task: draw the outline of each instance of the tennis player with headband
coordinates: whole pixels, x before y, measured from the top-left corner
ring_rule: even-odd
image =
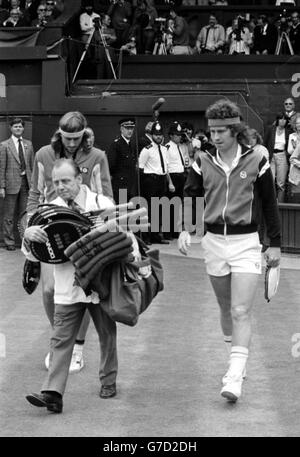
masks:
[[[205,197],[204,226],[206,232],[201,241],[208,274],[220,308],[220,320],[225,342],[230,350],[229,368],[222,380],[221,396],[234,403],[241,395],[251,336],[251,312],[262,267],[262,256],[258,233],[259,207],[261,205],[271,246],[263,253],[269,266],[278,266],[280,261],[280,242],[281,238],[279,216],[273,179],[269,163],[262,153],[243,145],[249,144],[246,127],[241,120],[241,114],[237,105],[228,100],[219,100],[205,110],[214,149],[201,152],[192,166],[185,185],[185,197],[192,197],[185,202],[186,220],[192,220],[191,215],[195,206],[193,202],[195,197]],[[190,232],[193,228],[183,225],[183,229],[178,240],[179,251],[186,255],[191,242]]]
[[[90,145],[90,134],[87,127],[87,121],[81,112],[67,112],[59,121],[59,125],[51,140],[51,144],[44,146],[36,152],[33,168],[32,178],[27,205],[28,218],[35,212],[39,204],[44,203],[51,203],[56,197],[55,190],[52,181],[52,171],[55,160],[62,158],[72,158],[81,171],[83,184],[87,185],[91,190],[99,195],[102,194],[112,199],[113,197],[108,163],[105,152]],[[42,291],[44,307],[48,318],[53,328],[54,304],[54,291],[53,268],[50,264],[41,263],[41,269]],[[72,360],[70,367],[70,372],[77,372],[82,369],[84,365],[82,353],[83,345],[89,322],[89,315],[87,312],[79,330],[74,348]],[[49,352],[45,360],[46,369],[49,367]]]

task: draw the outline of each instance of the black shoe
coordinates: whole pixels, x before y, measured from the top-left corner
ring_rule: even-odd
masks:
[[[110,398],[115,396],[117,392],[116,389],[116,383],[109,385],[102,385],[101,387],[100,394],[99,394],[101,398],[106,399],[106,398]]]
[[[16,249],[17,248],[13,245],[8,245],[7,247],[6,245],[6,250],[11,251],[15,251]]]
[[[50,411],[57,413],[61,413],[63,408],[63,404],[62,397],[55,396],[45,392],[40,394],[33,393],[26,396],[26,398],[28,402],[35,406],[40,407],[45,407]]]

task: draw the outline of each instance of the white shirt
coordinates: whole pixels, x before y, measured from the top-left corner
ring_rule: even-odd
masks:
[[[97,17],[100,17],[99,14],[93,12],[91,15],[84,13],[81,14],[79,19],[81,31],[86,34],[87,33],[89,34],[93,32],[94,28],[94,24],[93,19]]]
[[[11,138],[13,140],[16,150],[19,151],[19,138],[21,141],[22,148],[23,150],[23,155],[24,153],[24,146],[23,139],[22,137],[18,138],[16,136],[12,135]]]
[[[285,149],[285,130],[284,130],[280,133],[277,128],[276,130],[275,139],[274,149],[280,150],[284,151]]]
[[[218,164],[222,167],[226,174],[227,175],[229,175],[232,170],[236,167],[240,159],[242,150],[240,144],[238,144],[237,151],[236,155],[232,162],[231,166],[224,162],[221,157],[218,150],[216,152],[216,156]]]
[[[66,262],[66,263],[54,265],[54,302],[57,303],[66,305],[79,302],[88,303],[99,303],[99,297],[96,292],[92,292],[88,297],[80,286],[74,285],[75,277],[75,266],[70,262]],[[91,211],[115,206],[109,198],[102,195],[98,195],[90,190],[86,185],[81,185],[80,191],[74,201],[82,207],[84,202],[85,207],[83,211]],[[22,251],[29,260],[36,260],[27,248],[23,241],[22,246]],[[61,206],[68,207],[67,203],[60,197],[58,197],[50,203]]]
[[[166,155],[167,151],[166,146],[160,145],[163,161],[165,171],[163,173],[161,162],[159,151],[158,144],[153,142],[148,146],[143,148],[140,154],[139,159],[139,168],[144,169],[144,173],[147,174],[153,173],[152,174],[162,175],[166,174],[167,170],[167,160]]]
[[[175,143],[171,140],[166,144],[167,149],[167,153],[166,154],[167,158],[168,172],[171,173],[183,173],[184,171],[184,167],[180,158],[179,151],[180,149],[180,145]],[[184,158],[182,152],[180,151],[181,152],[181,156],[184,162]]]

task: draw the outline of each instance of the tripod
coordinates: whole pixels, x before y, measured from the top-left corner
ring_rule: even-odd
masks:
[[[291,55],[295,55],[294,54],[293,48],[288,35],[287,32],[283,31],[281,31],[279,36],[278,39],[275,52],[275,55],[279,55],[281,53],[284,42],[285,43],[288,45],[289,51]]]
[[[86,44],[78,65],[72,80],[72,84],[73,84],[76,78],[77,74],[84,59],[86,55],[92,41],[94,38],[96,48],[102,44],[104,48],[106,57],[110,65],[110,66],[114,79],[117,79],[115,71],[112,62],[108,47],[105,36],[104,36],[100,22],[100,18],[96,18],[99,20],[95,23],[95,28],[93,33],[91,33]]]
[[[161,24],[159,29],[157,38],[155,39],[155,43],[152,55],[166,55],[167,53],[167,51],[165,41],[165,34],[163,28],[163,24]]]

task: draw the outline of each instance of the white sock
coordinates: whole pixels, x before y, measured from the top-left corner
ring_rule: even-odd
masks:
[[[224,335],[224,341],[227,351],[229,355],[231,354],[232,342],[232,336],[230,335],[228,336]]]
[[[243,372],[245,368],[248,357],[248,352],[249,354],[248,348],[240,346],[232,346],[230,357],[230,363],[228,372],[227,372],[229,376],[239,377],[242,376]]]
[[[83,346],[85,345],[74,344],[73,351],[74,353],[74,351],[82,353],[83,351]]]

